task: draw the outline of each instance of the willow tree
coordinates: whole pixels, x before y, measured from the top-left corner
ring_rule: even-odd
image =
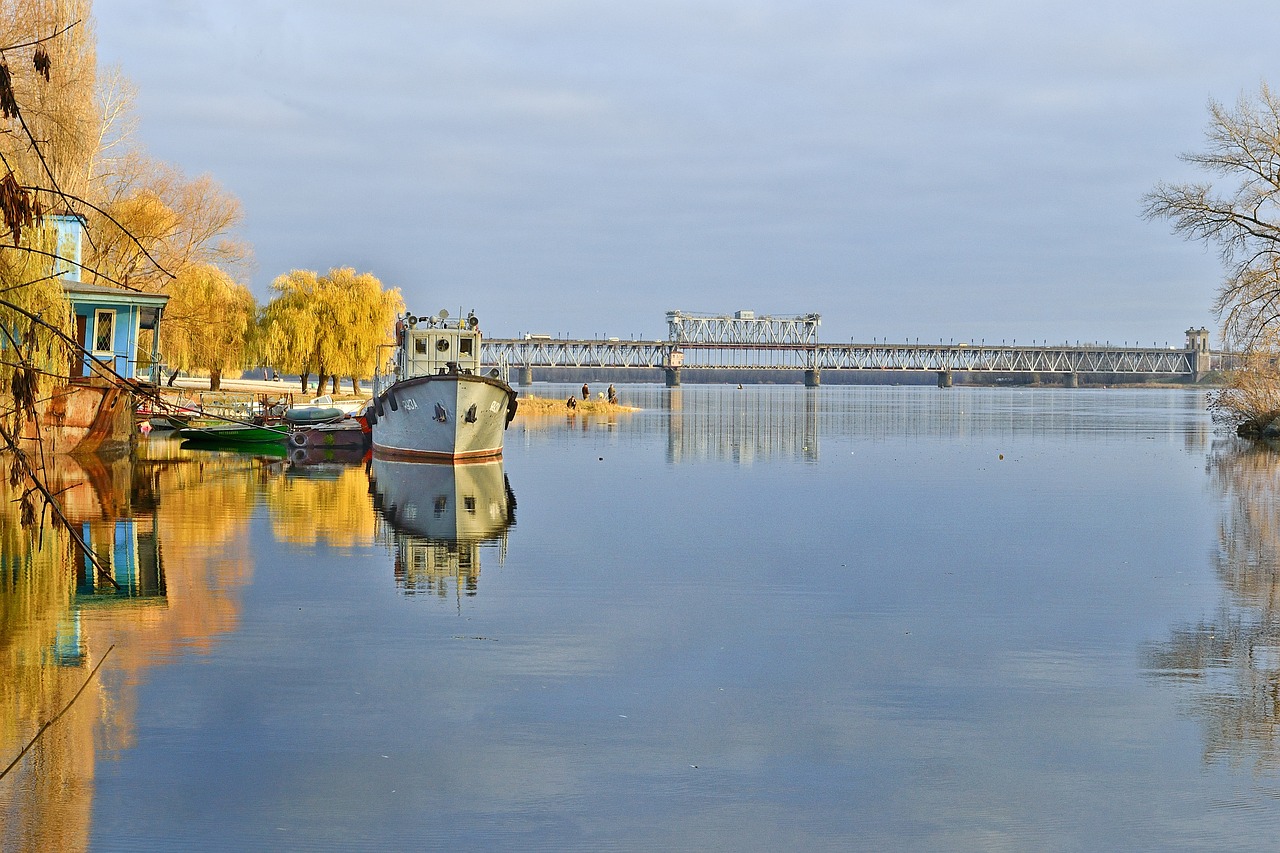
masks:
[[[380,348],[392,342],[394,322],[397,314],[404,311],[404,303],[398,288],[384,290],[380,281],[370,273],[357,273],[350,267],[333,269],[323,278],[333,295],[338,360],[332,363],[334,387],[336,391],[338,375],[347,375],[351,380],[354,392],[360,394],[360,378],[371,377],[378,363]]]
[[[318,274],[307,270],[294,270],[287,274],[277,277],[270,286],[275,293],[260,314],[258,338],[262,356],[277,372],[299,373],[303,392],[307,391],[310,374],[316,366],[316,338],[321,335],[319,313],[315,308],[319,295]]]
[[[26,418],[36,418],[36,405],[50,398],[58,382],[57,377],[66,375],[72,354],[70,343],[73,332],[70,305],[57,279],[52,275],[54,264],[51,258],[56,252],[56,233],[51,226],[26,228],[16,245],[0,251],[0,349],[0,397],[6,398],[6,414],[13,418],[8,435],[16,438]]]
[[[14,439],[23,419],[35,416],[35,405],[53,393],[53,376],[66,375],[71,352],[67,335],[71,331],[69,306],[55,276],[55,269],[66,269],[58,262],[55,231],[44,219],[45,212],[73,207],[86,187],[96,116],[93,95],[95,72],[93,41],[86,20],[89,4],[83,0],[55,0],[36,4],[25,0],[0,0],[0,138],[0,363],[0,395],[6,415],[14,416],[11,432],[6,426],[6,438]]]
[[[171,297],[166,309],[161,336],[165,359],[170,366],[180,370],[209,373],[211,390],[219,390],[222,374],[245,367],[250,354],[250,345],[257,316],[257,306],[248,288],[236,282],[222,270],[210,265],[200,265],[182,269],[169,286]]]
[[[380,280],[368,273],[357,274],[352,268],[333,268],[324,277],[310,270],[295,270],[276,279],[272,285],[275,294],[263,311],[259,325],[259,343],[263,356],[275,369],[300,374],[303,391],[307,390],[311,372],[317,373],[317,388],[322,393],[328,380],[336,393],[339,376],[351,376],[354,390],[359,390],[359,379],[371,376],[376,365],[379,347],[391,342],[395,315],[404,309],[399,289],[384,290]]]

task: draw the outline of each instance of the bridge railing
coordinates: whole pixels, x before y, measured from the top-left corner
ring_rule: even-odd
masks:
[[[817,344],[578,340],[570,339],[489,339],[482,341],[482,359],[485,364],[505,363],[513,367],[622,368],[662,368],[674,351],[682,354],[685,368],[863,370],[948,371],[1028,373],[1132,374],[1194,376],[1198,366],[1194,351],[1165,348],[1114,347],[1102,345],[1054,346],[996,346],[965,344]],[[1215,370],[1230,366],[1231,354],[1213,353],[1209,362]]]

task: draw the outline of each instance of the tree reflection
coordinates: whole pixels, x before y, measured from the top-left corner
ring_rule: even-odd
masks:
[[[322,542],[329,547],[343,549],[369,545],[374,541],[376,524],[369,479],[362,464],[330,464],[292,465],[284,477],[272,478],[264,491],[274,534],[278,540],[297,545],[313,546]]]
[[[132,745],[137,689],[151,668],[184,652],[205,650],[238,624],[241,588],[250,579],[253,565],[248,546],[248,508],[257,504],[272,473],[259,459],[198,457],[178,451],[174,442],[151,442],[136,456],[112,460],[59,458],[48,471],[51,487],[62,496],[67,518],[98,559],[92,562],[60,527],[23,525],[19,501],[24,484],[0,480],[0,709],[0,768],[9,763],[44,725],[66,706],[110,647],[114,651],[66,714],[41,734],[32,748],[0,783],[0,850],[73,851],[88,847],[96,761],[101,754]]]
[[[0,634],[0,706],[6,710],[0,721],[0,763],[7,766],[45,721],[58,712],[80,687],[88,670],[83,659],[59,662],[56,651],[66,646],[66,636],[74,630],[71,608],[72,575],[64,570],[73,560],[69,539],[61,529],[39,530],[21,525],[17,502],[22,490],[7,478],[0,480]],[[17,768],[0,783],[0,848],[7,850],[78,850],[87,847],[93,772],[94,703],[83,700],[41,738],[23,760],[28,769]]]
[[[1212,561],[1225,593],[1215,617],[1173,629],[1169,640],[1143,649],[1143,663],[1153,676],[1187,683],[1193,694],[1190,711],[1203,724],[1206,761],[1224,760],[1235,766],[1253,763],[1255,769],[1271,771],[1280,766],[1280,621],[1277,616],[1280,545],[1280,449],[1231,440],[1214,446],[1209,458],[1210,481],[1220,496],[1219,544]]]

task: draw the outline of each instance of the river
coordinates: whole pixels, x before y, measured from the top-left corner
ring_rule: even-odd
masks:
[[[3,850],[581,850],[1150,851],[1271,849],[1280,821],[1280,597],[1280,454],[1215,432],[1199,390],[620,386],[631,414],[521,418],[509,430],[502,464],[448,468],[195,452],[153,435],[131,460],[59,464],[54,477],[102,572],[53,527],[23,527],[20,490],[4,482],[0,518],[0,766],[84,689],[0,782]],[[573,388],[537,385],[535,394],[565,398]]]

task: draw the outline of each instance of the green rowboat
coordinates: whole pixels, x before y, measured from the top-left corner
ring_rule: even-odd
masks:
[[[288,429],[284,426],[258,426],[227,423],[209,426],[190,426],[177,430],[175,435],[186,444],[195,446],[226,447],[242,446],[258,448],[264,445],[279,444],[283,445],[288,437]]]

